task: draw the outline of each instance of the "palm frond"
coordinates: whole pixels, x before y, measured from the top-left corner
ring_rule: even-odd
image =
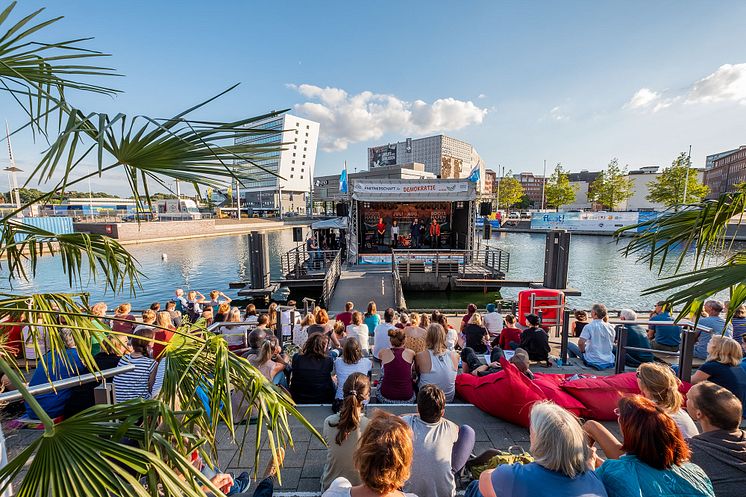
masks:
[[[45,253],[54,256],[59,256],[63,271],[68,277],[68,282],[71,287],[75,284],[82,285],[85,276],[95,281],[103,275],[106,287],[114,291],[121,291],[126,283],[133,294],[140,283],[140,273],[136,259],[117,241],[104,235],[82,233],[56,234],[28,224],[16,219],[4,219],[0,236],[0,260],[5,259],[10,283],[14,278],[27,279],[36,275],[38,260]]]
[[[109,55],[85,48],[81,45],[91,38],[83,38],[45,43],[30,40],[32,36],[36,36],[63,18],[61,17],[44,20],[38,19],[44,9],[39,9],[8,26],[6,30],[0,34],[0,91],[9,94],[24,110],[33,124],[32,129],[44,130],[51,109],[66,110],[65,90],[77,90],[112,95],[118,92],[114,89],[86,82],[84,78],[115,75],[114,70],[110,68],[85,64],[88,59],[103,57]],[[0,14],[0,31],[9,19],[17,3],[13,1]],[[43,117],[44,125],[40,122]]]

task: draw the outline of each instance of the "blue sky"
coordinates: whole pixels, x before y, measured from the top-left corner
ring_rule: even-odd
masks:
[[[346,159],[351,168],[365,168],[367,146],[439,132],[472,142],[489,167],[541,172],[543,160],[563,163],[568,170],[601,169],[613,156],[632,167],[650,164],[667,164],[691,144],[695,165],[703,164],[705,155],[746,144],[746,50],[742,39],[745,2],[598,2],[594,1],[530,2],[471,1],[365,2],[89,1],[19,1],[17,15],[46,5],[46,16],[66,16],[46,32],[45,41],[84,36],[96,37],[87,46],[114,54],[104,62],[126,76],[107,82],[125,92],[116,98],[74,94],[74,101],[85,110],[167,117],[240,81],[239,88],[211,105],[197,116],[226,121],[286,107],[312,118],[322,116],[322,150],[317,157],[317,174],[333,174]],[[30,170],[43,146],[20,136],[13,142],[19,167]],[[19,124],[22,116],[6,98],[0,99],[0,118]],[[123,193],[124,189],[117,176],[94,182],[93,188]],[[0,165],[7,163],[3,151]]]

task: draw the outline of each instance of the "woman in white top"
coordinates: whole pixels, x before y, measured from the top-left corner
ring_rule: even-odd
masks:
[[[297,347],[302,348],[308,338],[308,330],[309,326],[314,325],[315,321],[314,315],[312,313],[308,313],[303,319],[300,324],[296,324],[292,332],[292,341]]]
[[[457,374],[459,359],[458,353],[448,350],[446,343],[446,333],[443,327],[437,323],[433,323],[427,328],[426,343],[427,349],[415,355],[415,366],[420,375],[418,383],[419,388],[429,384],[437,385],[444,392],[447,402],[452,402],[455,395],[455,379]]]
[[[684,404],[682,395],[679,391],[680,380],[674,374],[669,366],[656,363],[643,363],[637,370],[637,382],[643,396],[651,400],[666,411],[673,419],[683,435],[685,440],[700,434],[694,422],[687,412],[681,408]]]
[[[239,326],[221,326],[218,333],[222,334],[229,347],[230,350],[235,350],[247,348],[247,337],[248,325],[243,325]],[[236,323],[242,323],[241,312],[237,307],[232,307],[227,318],[227,322]]]
[[[398,416],[377,410],[365,429],[353,457],[354,464],[360,476],[361,484],[354,486],[344,477],[337,477],[321,497],[350,497],[354,495],[363,495],[377,497],[418,497],[413,494],[405,494],[398,490],[409,478],[413,454],[412,429]]]
[[[363,323],[363,314],[356,310],[352,315],[352,323],[346,327],[347,338],[353,337],[358,340],[362,351],[365,356],[369,356],[369,330],[366,324]]]
[[[334,364],[334,368],[337,378],[337,387],[333,409],[334,412],[338,412],[343,400],[343,387],[347,378],[352,374],[358,372],[367,375],[371,372],[372,364],[370,359],[363,357],[362,351],[358,340],[348,339],[344,343],[342,355],[336,358]]]

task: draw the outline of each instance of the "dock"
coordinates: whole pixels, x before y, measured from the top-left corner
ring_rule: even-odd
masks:
[[[343,270],[337,284],[329,305],[330,310],[343,310],[346,302],[350,301],[354,303],[357,309],[364,309],[370,300],[375,301],[379,311],[391,307],[395,307],[394,285],[391,272],[386,270],[376,269],[367,269],[363,267]]]

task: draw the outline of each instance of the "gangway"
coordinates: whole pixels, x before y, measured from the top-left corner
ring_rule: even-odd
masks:
[[[391,271],[380,269],[351,268],[342,272],[328,305],[328,309],[333,312],[339,312],[344,311],[344,304],[349,301],[354,303],[356,309],[363,310],[367,307],[368,302],[372,300],[376,302],[378,310],[382,312],[389,307],[396,307],[394,283],[392,277]]]

